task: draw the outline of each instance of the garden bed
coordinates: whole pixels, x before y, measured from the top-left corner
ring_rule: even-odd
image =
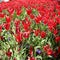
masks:
[[[0,60],[58,60],[56,59],[60,60],[60,2],[59,2],[55,0],[23,0],[25,1],[21,0],[12,0],[8,2],[1,2],[0,5]]]

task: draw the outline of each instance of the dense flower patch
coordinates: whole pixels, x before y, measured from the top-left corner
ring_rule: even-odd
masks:
[[[12,0],[8,2],[4,2],[0,3],[0,60],[58,60],[56,59],[60,60],[60,5],[59,1],[53,0],[23,0],[25,1],[21,0]]]

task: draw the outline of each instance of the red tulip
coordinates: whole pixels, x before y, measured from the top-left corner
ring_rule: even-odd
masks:
[[[54,28],[53,26],[48,26],[48,27],[51,32],[55,29]]]
[[[45,16],[47,17],[43,17],[42,19],[44,24],[47,24],[48,22],[49,17]]]
[[[39,24],[41,22],[42,18],[43,17],[37,16],[35,19],[36,24]]]
[[[35,16],[32,14],[29,15],[32,20]]]
[[[17,60],[15,57],[13,60]]]
[[[34,30],[34,33],[37,37],[40,33],[40,30],[38,29],[36,30]]]
[[[7,30],[11,29],[10,28],[10,23],[4,23],[4,28]]]
[[[49,50],[50,46],[48,45],[46,45],[43,47],[44,51],[47,51],[48,48]]]
[[[20,43],[22,40],[22,33],[17,34],[13,35],[15,36],[17,42]]]
[[[2,30],[2,25],[0,25],[0,33]]]
[[[60,40],[60,36],[56,36],[58,37],[55,37],[55,42],[57,42],[57,44]]]
[[[17,34],[20,33],[20,27],[16,27],[16,32]]]
[[[6,16],[6,23],[10,23],[11,22],[11,18],[8,16]]]
[[[19,27],[20,25],[20,20],[15,20],[15,22],[14,22],[16,27]]]
[[[40,38],[45,38],[46,36],[46,32],[45,31],[41,31],[40,35],[42,37]]]
[[[60,45],[58,48],[58,54],[60,54]]]
[[[7,56],[10,57],[11,57],[12,53],[9,49],[6,53]]]
[[[31,11],[33,10],[29,9],[27,10],[26,10],[28,15],[29,15],[33,12]]]
[[[52,27],[56,27],[57,24],[53,19],[48,21],[48,26]]]
[[[56,59],[58,55],[58,53],[54,51],[53,54],[53,55]]]
[[[47,55],[52,55],[53,53],[52,49],[48,49],[47,51]]]
[[[0,18],[4,18],[5,14],[1,13],[0,14]]]
[[[33,56],[33,47],[31,45],[29,51],[30,56]]]
[[[46,55],[52,55],[53,53],[53,52],[49,45],[47,45],[43,47],[44,51],[48,54]]]
[[[11,15],[12,13],[13,15],[14,9],[9,7],[8,10],[8,11]]]
[[[17,15],[20,15],[22,11],[21,10],[17,10]]]
[[[26,20],[27,21],[22,21],[23,26],[26,32],[27,31],[28,31],[29,28],[31,23],[30,21]]]
[[[56,19],[56,23],[59,24],[60,24],[60,18],[58,16]]]
[[[30,57],[30,60],[35,60],[35,58],[34,57]]]
[[[58,32],[58,30],[54,30],[53,33],[55,36]]]
[[[30,34],[30,32],[28,31],[23,33],[24,38],[28,38]]]

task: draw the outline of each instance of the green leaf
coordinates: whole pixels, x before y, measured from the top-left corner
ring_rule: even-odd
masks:
[[[13,19],[17,18],[16,10],[15,12],[14,10]]]
[[[33,8],[32,13],[37,16],[38,14],[38,12],[35,8],[34,10]]]
[[[42,57],[41,56],[37,56],[36,58],[42,60]]]

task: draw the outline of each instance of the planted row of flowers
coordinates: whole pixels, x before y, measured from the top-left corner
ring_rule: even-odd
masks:
[[[60,6],[57,1],[51,0],[23,0],[25,1],[21,0],[11,0],[13,1],[5,2],[0,3],[0,59],[3,60],[54,60],[58,59],[59,60],[60,58]]]

